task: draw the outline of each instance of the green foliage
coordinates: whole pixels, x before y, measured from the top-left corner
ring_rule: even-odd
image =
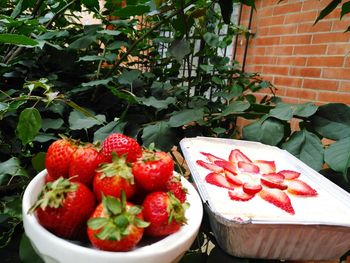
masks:
[[[20,207],[20,198],[24,188],[33,176],[44,168],[45,151],[51,142],[63,134],[86,141],[101,141],[112,132],[120,132],[135,138],[144,146],[154,143],[158,149],[169,150],[183,138],[191,136],[207,136],[245,139],[258,141],[286,149],[315,169],[320,170],[325,163],[346,182],[349,165],[349,106],[341,104],[331,104],[318,107],[310,103],[300,104],[285,104],[274,96],[274,87],[256,73],[242,72],[240,64],[226,56],[224,50],[229,47],[237,34],[249,35],[249,30],[228,21],[234,2],[239,2],[254,7],[254,1],[220,1],[200,0],[181,1],[169,0],[155,1],[139,0],[127,1],[127,7],[116,5],[115,1],[107,0],[102,13],[96,0],[66,1],[29,1],[17,0],[0,2],[0,203],[1,246],[6,246],[21,222]],[[82,25],[81,10],[100,20],[96,25]],[[238,133],[237,118],[252,119],[252,123],[243,128],[243,134]],[[292,131],[291,124],[296,119],[299,123],[300,131]],[[253,95],[259,91],[268,94],[260,101]],[[320,142],[324,138],[335,140],[333,145],[324,145]],[[202,252],[194,251],[190,258],[202,258]],[[349,8],[344,3],[342,15],[347,14]],[[24,252],[21,257],[30,258],[31,251]],[[222,37],[218,31],[226,29],[226,34]],[[120,19],[112,20],[116,15]]]

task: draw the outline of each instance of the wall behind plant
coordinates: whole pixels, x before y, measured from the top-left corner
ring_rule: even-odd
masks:
[[[251,30],[254,35],[250,38],[247,52],[246,71],[260,72],[264,78],[270,80],[278,89],[277,93],[285,102],[300,103],[309,101],[321,104],[332,102],[339,102],[350,104],[350,32],[345,32],[350,24],[350,15],[345,15],[340,20],[341,4],[331,13],[314,25],[315,21],[321,10],[329,4],[331,0],[308,0],[304,1],[296,0],[283,1],[271,0],[258,0],[256,4],[256,9],[253,13]],[[242,61],[245,43],[244,39],[238,41],[237,59]],[[244,7],[242,15],[242,23],[248,26],[250,7]]]

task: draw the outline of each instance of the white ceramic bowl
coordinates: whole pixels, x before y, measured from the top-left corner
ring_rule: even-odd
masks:
[[[86,247],[58,237],[48,231],[39,224],[35,215],[26,213],[35,201],[44,182],[44,178],[47,174],[46,169],[40,173],[30,182],[25,191],[23,198],[22,205],[23,219],[25,232],[29,238],[34,248],[46,263],[77,263],[81,262],[88,263],[114,263],[118,262],[125,263],[164,263],[177,262],[190,247],[197,235],[202,220],[203,210],[201,200],[197,192],[192,185],[185,179],[181,182],[188,190],[187,198],[190,206],[186,212],[187,224],[181,227],[179,231],[162,239],[147,243],[143,243],[131,252],[110,252],[98,250],[91,247]]]

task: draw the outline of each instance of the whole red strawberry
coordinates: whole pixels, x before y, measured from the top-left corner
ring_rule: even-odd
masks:
[[[145,190],[150,191],[160,191],[166,189],[166,185],[173,173],[174,168],[174,164],[173,160],[167,153],[159,151],[155,152],[148,150],[144,150],[142,157],[137,162],[133,163],[132,171],[134,175],[136,183],[139,187]]]
[[[142,238],[144,232],[144,228],[149,225],[147,222],[143,221],[143,217],[141,208],[126,201],[126,197],[122,193],[120,200],[110,196],[103,196],[102,203],[98,205],[94,212],[88,221],[88,225],[87,232],[89,239],[93,246],[102,250],[113,251],[130,251],[139,243]]]
[[[38,199],[28,212],[36,212],[39,223],[45,228],[57,236],[70,239],[82,239],[85,234],[86,224],[87,220],[95,208],[95,198],[92,192],[83,184],[79,182],[71,182],[67,179],[61,178],[46,184],[43,188],[41,193]]]
[[[66,139],[59,139],[52,143],[48,148],[45,160],[45,166],[48,172],[52,178],[56,179],[60,177],[68,178],[69,172],[70,161],[76,148],[72,140]]]
[[[115,152],[118,156],[127,155],[126,160],[129,162],[133,162],[137,160],[137,158],[141,157],[142,153],[142,150],[140,146],[137,142],[137,141],[132,138],[119,133],[111,133],[103,142],[102,149],[102,153],[104,156],[106,161],[109,162],[112,160],[112,152]]]
[[[69,177],[72,177],[71,181],[78,181],[88,186],[90,186],[96,173],[96,170],[103,161],[103,157],[98,151],[92,144],[90,144],[83,146],[79,146],[75,152],[74,152],[70,162],[69,171]]]
[[[93,188],[95,195],[100,202],[102,199],[102,193],[106,196],[110,195],[119,198],[122,191],[124,191],[128,200],[135,194],[136,188],[134,181],[134,177],[132,173],[132,169],[129,163],[126,163],[125,156],[119,157],[114,154],[112,163],[105,163],[101,165],[96,174],[93,180]]]
[[[183,187],[179,176],[177,176],[174,174],[168,181],[166,185],[166,191],[168,191],[174,194],[175,197],[182,203],[184,203],[186,200],[187,189]]]
[[[145,234],[156,237],[165,236],[173,233],[178,231],[183,224],[186,223],[185,212],[187,204],[183,204],[170,192],[165,192],[159,191],[157,192],[153,192],[147,195],[143,203],[143,214],[146,221],[150,223],[149,227],[145,229]]]

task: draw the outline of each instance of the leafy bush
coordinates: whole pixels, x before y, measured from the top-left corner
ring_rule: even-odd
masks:
[[[131,1],[107,0],[102,13],[97,0],[85,0],[59,1],[45,0],[33,1],[13,0],[0,2],[0,55],[2,60],[0,71],[0,196],[1,200],[0,213],[1,236],[0,247],[8,244],[13,233],[21,228],[20,198],[25,187],[34,175],[44,168],[45,152],[49,144],[63,134],[86,141],[103,140],[110,132],[122,132],[137,139],[142,144],[147,146],[153,141],[158,148],[168,151],[184,137],[197,136],[211,136],[254,140],[286,149],[318,171],[326,164],[331,168],[331,178],[348,190],[347,171],[350,165],[349,156],[350,141],[348,105],[331,104],[318,107],[310,103],[299,105],[285,104],[274,96],[274,87],[255,73],[243,72],[239,64],[225,55],[225,51],[237,34],[250,35],[248,30],[233,23],[225,24],[230,19],[233,1],[219,1],[222,13],[215,1],[204,0],[158,1],[135,0]],[[87,25],[82,24],[81,12],[88,13],[99,20],[99,24]],[[255,121],[243,128],[243,134],[239,134],[236,123],[238,116]],[[290,124],[293,119],[300,120],[300,131],[292,131]],[[271,91],[260,101],[256,100],[255,91]],[[321,138],[328,138],[337,142],[329,146],[321,143]],[[241,1],[252,6],[255,1]],[[334,171],[341,173],[343,177],[334,175]]]

